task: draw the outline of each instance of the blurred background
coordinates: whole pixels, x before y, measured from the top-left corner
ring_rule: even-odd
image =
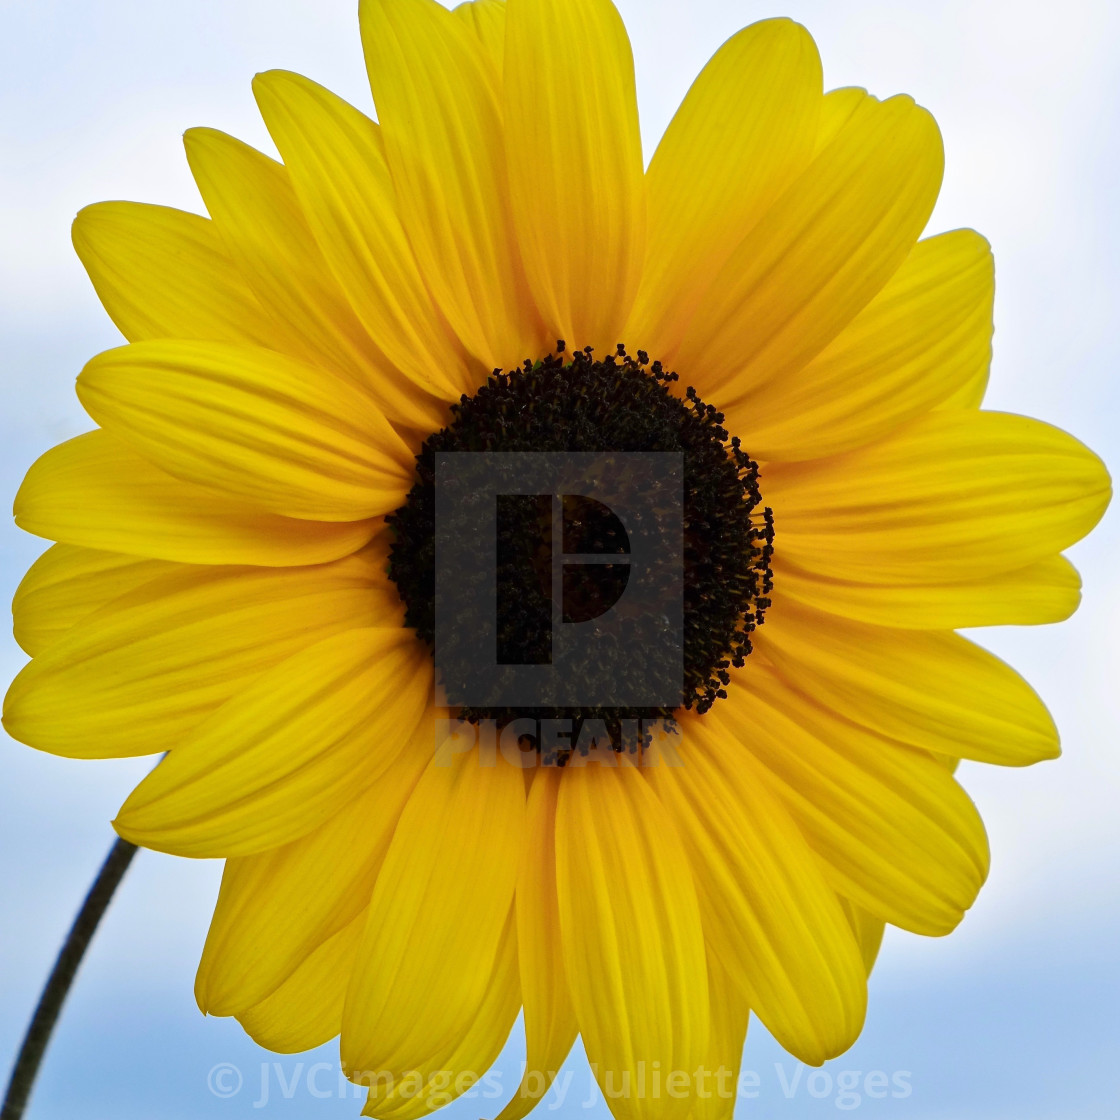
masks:
[[[1064,758],[1023,772],[964,765],[960,776],[987,819],[993,853],[990,883],[955,936],[931,941],[889,930],[873,980],[867,1028],[854,1049],[815,1074],[784,1055],[756,1024],[743,1061],[753,1098],[739,1101],[739,1117],[798,1118],[842,1113],[927,1120],[1107,1120],[1120,1114],[1120,964],[1116,950],[1120,861],[1120,768],[1117,733],[1120,518],[1114,513],[1072,556],[1085,578],[1085,606],[1063,626],[977,634],[1034,682],[1063,731]],[[1039,416],[1074,432],[1116,468],[1120,458],[1117,304],[1120,293],[1118,4],[1106,0],[670,0],[618,0],[634,44],[647,159],[694,75],[728,35],[758,18],[787,14],[807,24],[822,52],[827,87],[861,84],[880,96],[907,91],[934,113],[945,136],[948,174],[930,232],[971,225],[990,237],[997,259],[996,346],[989,406]],[[120,342],[70,247],[69,222],[83,204],[118,197],[201,210],[179,138],[190,125],[214,125],[273,152],[250,95],[252,74],[276,66],[304,72],[371,112],[352,0],[0,0],[0,502],[6,509],[28,464],[48,447],[90,427],[73,394],[72,381],[90,355]],[[97,937],[57,1033],[28,1114],[31,1120],[137,1120],[254,1115],[357,1117],[361,1104],[338,1078],[335,1046],[291,1059],[261,1052],[232,1021],[203,1019],[190,990],[221,867],[142,851]],[[108,822],[149,761],[88,763],[43,756],[6,739],[0,742],[0,1077],[6,1070],[74,910],[112,840]],[[542,1110],[607,1120],[581,1053]],[[6,515],[0,531],[0,598],[6,602],[43,543],[14,529]],[[523,1049],[518,1027],[496,1072],[508,1093],[516,1085]],[[454,1118],[493,1116],[501,1102],[485,1091],[452,1106]],[[0,682],[4,687],[26,659],[0,627]]]

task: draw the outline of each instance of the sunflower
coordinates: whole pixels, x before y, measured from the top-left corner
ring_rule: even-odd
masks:
[[[18,525],[55,543],[29,571],[14,600],[16,637],[32,658],[8,691],[3,723],[23,743],[75,759],[169,753],[121,807],[116,831],[150,849],[227,863],[195,990],[204,1012],[235,1017],[262,1046],[295,1053],[341,1035],[342,1061],[378,1118],[418,1118],[462,1092],[493,1063],[523,1007],[528,1068],[502,1119],[525,1116],[580,1036],[617,1117],[726,1115],[751,1012],[793,1056],[815,1065],[846,1050],[862,1029],[868,976],[886,923],[923,935],[948,934],[973,902],[989,867],[983,823],[952,773],[960,758],[1017,767],[1057,756],[1058,734],[1041,700],[1011,668],[953,631],[963,627],[1060,621],[1079,604],[1079,576],[1061,553],[1095,526],[1111,496],[1104,465],[1074,438],[1033,419],[982,410],[992,335],[993,265],[988,243],[968,229],[920,239],[939,191],[944,157],[935,121],[908,97],[823,89],[820,59],[807,31],[784,18],[754,24],[727,41],[697,78],[646,169],[642,159],[630,42],[610,0],[475,0],[450,11],[431,0],[362,0],[359,21],[379,123],[302,76],[261,73],[253,88],[282,163],[209,128],[186,133],[187,156],[210,217],[149,205],[103,202],[78,214],[73,241],[104,306],[129,343],[91,359],[76,388],[97,429],[52,449],[32,466],[14,504]],[[674,452],[684,460],[683,689],[670,705],[574,709],[576,724],[607,728],[607,750],[543,750],[543,735],[519,738],[517,760],[483,742],[521,714],[516,707],[440,707],[433,664],[433,463],[444,452]],[[625,726],[651,716],[667,749]]]

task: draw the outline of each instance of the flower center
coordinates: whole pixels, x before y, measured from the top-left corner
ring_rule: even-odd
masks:
[[[640,351],[634,359],[620,343],[617,353],[597,361],[589,350],[567,355],[562,341],[554,354],[507,373],[498,370],[474,395],[453,406],[451,425],[429,437],[417,457],[417,480],[404,505],[386,519],[395,532],[388,570],[406,607],[405,623],[432,649],[436,640],[436,456],[448,452],[535,453],[548,452],[679,453],[683,464],[683,506],[673,524],[683,526],[683,678],[676,703],[641,707],[463,707],[460,716],[472,722],[495,720],[500,728],[518,719],[571,721],[571,744],[581,743],[581,726],[605,727],[614,750],[633,750],[649,739],[644,727],[657,720],[670,722],[677,707],[706,712],[725,692],[731,666],[740,667],[751,650],[751,633],[762,623],[772,587],[773,516],[761,503],[758,466],[722,426],[724,417],[689,388],[683,400],[668,390],[678,377]],[[548,627],[540,625],[542,614],[575,623],[598,617],[619,599],[629,569],[608,559],[630,552],[625,530],[609,508],[589,498],[563,497],[563,553],[597,554],[607,560],[579,567],[578,578],[564,577],[562,612],[554,612],[550,537],[553,508],[548,496],[508,495],[498,501],[496,526],[499,597],[495,634],[503,662],[535,665],[547,660]],[[470,643],[480,631],[480,618],[455,618],[450,640]],[[577,668],[590,684],[599,678],[603,669],[592,658]],[[535,737],[528,734],[529,746],[541,749]]]

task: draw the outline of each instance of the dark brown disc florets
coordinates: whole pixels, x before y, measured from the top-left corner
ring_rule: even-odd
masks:
[[[762,623],[772,589],[773,515],[762,505],[758,466],[723,426],[724,416],[689,387],[683,399],[668,389],[679,378],[641,351],[632,358],[621,344],[608,358],[597,360],[589,349],[566,356],[561,342],[554,354],[510,372],[496,371],[476,393],[452,407],[452,423],[426,440],[417,458],[417,480],[404,505],[387,519],[395,534],[388,570],[406,607],[406,623],[431,647],[435,634],[435,455],[440,452],[681,452],[684,466],[683,562],[684,627],[684,678],[678,705],[655,708],[465,708],[461,715],[472,722],[493,718],[501,725],[518,718],[573,720],[576,742],[580,723],[591,718],[605,722],[616,749],[633,748],[623,731],[633,720],[671,720],[676,706],[706,712],[725,692],[731,666],[740,667],[751,650],[751,633]],[[539,628],[520,624],[517,609],[503,611],[499,641],[532,663]],[[499,553],[512,554],[526,545],[499,524]],[[542,575],[541,586],[524,588],[526,604],[548,587]],[[469,641],[477,620],[462,619],[463,641]],[[533,564],[521,565],[532,581]],[[595,664],[582,668],[593,679]]]

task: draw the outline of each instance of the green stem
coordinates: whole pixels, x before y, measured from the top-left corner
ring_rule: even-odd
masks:
[[[22,1120],[36,1077],[61,1011],[82,960],[99,924],[137,849],[131,843],[118,838],[95,879],[60,951],[23,1040],[0,1111],[0,1120]]]

